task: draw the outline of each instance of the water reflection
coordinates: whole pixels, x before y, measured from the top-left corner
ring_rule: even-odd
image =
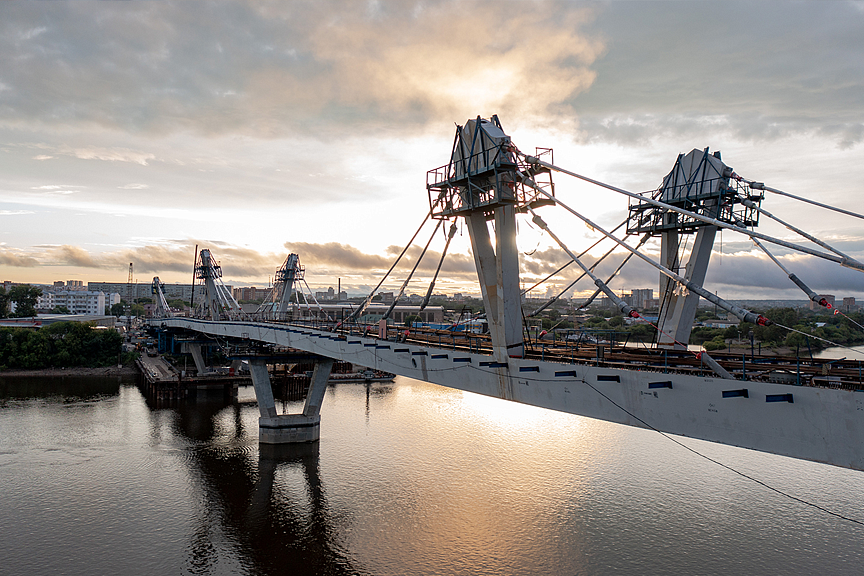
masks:
[[[133,383],[137,381],[137,376],[86,377],[70,376],[42,377],[8,377],[0,376],[0,402],[35,399],[58,398],[73,400],[94,400],[117,395],[122,383]]]
[[[244,569],[256,574],[358,574],[363,572],[353,566],[345,551],[336,544],[342,531],[341,520],[346,514],[334,514],[328,504],[319,473],[319,444],[272,446],[256,444],[257,427],[249,426],[249,419],[244,419],[244,412],[253,408],[220,397],[183,402],[176,407],[175,432],[193,443],[185,458],[195,489],[201,491],[198,524],[190,538],[187,568],[191,573],[211,573],[220,571],[225,563],[223,539],[227,538],[238,555],[237,561]],[[302,491],[296,488],[298,474],[301,479]],[[225,423],[230,421],[232,429],[226,429]]]
[[[321,443],[293,448],[257,445],[257,409],[251,389],[241,388],[238,398],[206,397],[164,405],[148,404],[134,386],[103,381],[4,385],[0,423],[0,528],[4,535],[3,571],[13,574],[161,574],[165,573],[250,574],[502,575],[658,573],[668,574],[785,573],[860,574],[864,535],[853,526],[763,489],[698,457],[654,433],[514,404],[400,378],[393,385],[339,384],[328,389],[323,408]],[[800,497],[857,518],[864,491],[861,473],[685,439],[701,452]]]

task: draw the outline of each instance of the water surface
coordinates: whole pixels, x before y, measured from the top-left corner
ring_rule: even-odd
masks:
[[[2,574],[316,574],[425,575],[470,574],[861,574],[864,567],[864,528],[793,501],[700,458],[656,433],[501,401],[399,377],[394,384],[342,384],[328,388],[322,410],[321,442],[301,447],[259,447],[253,390],[244,387],[236,400],[219,397],[160,406],[146,401],[135,385],[114,380],[0,381],[0,528],[4,534]],[[864,521],[864,473],[686,439],[686,445],[794,495]]]

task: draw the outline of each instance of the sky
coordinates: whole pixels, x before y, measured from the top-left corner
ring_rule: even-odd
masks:
[[[655,190],[680,153],[710,147],[742,176],[788,192],[859,212],[864,211],[864,2],[335,2],[0,2],[0,280],[45,283],[62,280],[125,282],[132,261],[137,281],[190,282],[195,245],[212,250],[228,284],[265,286],[290,251],[299,254],[312,289],[340,285],[352,295],[369,292],[407,243],[428,212],[426,172],[448,162],[456,124],[496,113],[515,144],[528,154],[536,147],[553,147],[555,164],[634,192]],[[806,298],[746,237],[727,231],[717,238],[705,286],[725,298]],[[854,258],[864,260],[864,229],[860,220],[769,194],[762,206]],[[864,298],[864,274],[816,258],[771,248],[781,261],[817,292]],[[609,230],[627,216],[626,197],[556,174],[556,196]],[[533,224],[522,219],[518,236],[523,280],[527,286],[568,260],[567,256]],[[461,225],[443,266],[436,292],[479,292],[467,232]],[[601,235],[559,209],[543,208],[542,216],[574,252],[583,250]],[[615,289],[657,287],[658,272],[633,261],[610,284]],[[444,243],[439,231],[407,291],[424,294]],[[398,290],[432,231],[428,226],[383,287]],[[814,245],[763,216],[759,231],[805,245]],[[533,296],[554,295],[576,277],[570,270],[531,292]],[[624,256],[619,250],[598,268],[601,276],[611,273]],[[574,291],[587,296],[595,287],[583,280]],[[585,259],[589,264],[610,246],[602,244]],[[659,244],[651,240],[642,251],[656,257]]]

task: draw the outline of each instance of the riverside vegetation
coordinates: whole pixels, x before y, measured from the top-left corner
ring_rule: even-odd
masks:
[[[59,367],[87,367],[92,368],[116,365],[119,361],[124,364],[132,363],[134,354],[122,352],[123,336],[114,330],[95,329],[91,323],[60,322],[37,330],[21,328],[0,328],[0,370],[13,369],[21,369],[34,370]]]

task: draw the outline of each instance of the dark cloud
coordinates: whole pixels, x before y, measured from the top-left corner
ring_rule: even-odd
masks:
[[[366,254],[351,246],[334,242],[321,244],[301,242],[289,242],[284,245],[287,250],[300,256],[301,262],[309,266],[329,267],[348,270],[365,270],[370,271],[390,268],[391,260],[379,255]]]
[[[307,268],[307,273],[324,276],[345,275],[357,275],[363,277],[365,281],[381,277],[393,264],[403,248],[396,246],[387,247],[385,256],[365,253],[352,246],[333,242],[320,244],[300,242],[285,243],[286,249],[299,255],[301,261]],[[446,257],[441,269],[441,276],[460,281],[469,281],[476,280],[473,257],[463,254],[450,252]],[[412,246],[394,269],[395,273],[391,280],[397,283],[403,281],[407,274],[415,265],[422,251],[422,247]],[[438,266],[442,253],[429,249],[420,262],[415,274],[417,281],[429,280]]]
[[[712,255],[706,277],[705,288],[727,299],[753,298],[780,299],[803,299],[807,297],[792,283],[784,272],[759,251],[752,250],[721,254],[716,250]],[[864,273],[817,257],[799,254],[781,254],[778,250],[777,255],[783,264],[816,292],[844,295],[864,296]],[[656,293],[661,272],[634,256],[609,284],[612,289],[629,291],[635,288],[654,288]],[[530,283],[542,279],[568,260],[563,251],[552,249],[522,259],[523,281]],[[550,286],[555,286],[554,293],[558,293],[582,273],[578,266],[572,264],[536,290],[543,293]],[[605,282],[627,255],[621,251],[607,257],[593,272]],[[585,276],[569,293],[586,293],[596,290],[592,280]],[[588,256],[580,259],[587,266],[594,265],[596,258]],[[848,249],[854,242],[837,243],[839,248]]]
[[[861,95],[864,91],[864,11],[853,2],[723,2],[614,2],[605,4],[594,26],[605,34],[607,52],[593,64],[598,78],[589,90],[574,97],[574,106],[580,116],[580,133],[585,140],[642,145],[657,137],[678,137],[707,129],[727,132],[744,141],[763,141],[806,132],[830,138],[841,148],[858,144],[864,135],[860,111]]]

